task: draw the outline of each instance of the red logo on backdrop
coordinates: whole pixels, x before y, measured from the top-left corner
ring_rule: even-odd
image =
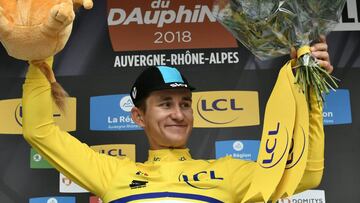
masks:
[[[90,203],[103,203],[101,199],[100,198],[95,196],[91,196],[90,199]]]
[[[195,1],[191,0],[180,1],[170,0],[155,0],[151,1],[147,0],[108,0],[108,24],[111,41],[114,51],[158,50],[171,49],[217,48],[224,48],[237,47],[237,43],[235,39],[221,24],[217,22],[211,12],[213,0],[199,0]]]

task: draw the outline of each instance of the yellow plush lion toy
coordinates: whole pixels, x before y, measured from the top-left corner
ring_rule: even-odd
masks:
[[[69,38],[72,28],[72,24],[75,16],[74,9],[83,6],[87,9],[92,8],[93,4],[92,0],[0,0],[0,40],[9,55],[15,58],[38,64],[40,68],[52,85],[52,92],[54,100],[59,107],[63,107],[63,103],[66,93],[60,85],[56,81],[53,71],[44,61],[47,58],[54,55],[63,49]]]

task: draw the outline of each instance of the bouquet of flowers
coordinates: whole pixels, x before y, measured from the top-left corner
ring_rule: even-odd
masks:
[[[334,89],[337,85],[334,77],[329,75],[317,62],[315,58],[310,53],[310,45],[320,38],[320,36],[328,34],[337,23],[345,4],[346,0],[215,0],[213,10],[214,16],[246,47],[255,55],[261,59],[266,59],[291,53],[290,52],[291,47],[295,47],[298,51],[298,58],[294,67],[296,70],[296,82],[300,85],[308,100],[309,89],[313,85],[318,101],[323,101],[322,92],[328,93],[330,89]]]

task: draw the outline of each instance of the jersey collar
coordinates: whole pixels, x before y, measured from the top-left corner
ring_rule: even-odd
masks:
[[[187,149],[167,149],[153,150],[149,150],[149,152],[148,163],[165,162],[179,161],[183,161],[192,160],[191,156],[189,152],[189,149],[185,148]]]

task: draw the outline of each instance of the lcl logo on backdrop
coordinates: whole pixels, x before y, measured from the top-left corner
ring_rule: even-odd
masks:
[[[194,92],[192,97],[193,103],[192,107],[194,111],[194,127],[204,128],[207,127],[211,128],[222,127],[229,127],[248,126],[259,125],[259,109],[258,92],[254,91],[211,91],[209,92]]]
[[[135,161],[136,161],[136,154],[135,145],[133,144],[110,144],[108,145],[98,145],[90,146],[92,149],[100,153],[121,158],[127,157],[132,160]]]
[[[7,100],[0,100],[0,134],[22,134],[22,125],[23,111],[21,103],[21,99],[11,99]],[[61,112],[54,103],[54,114],[53,114],[55,122],[59,125],[62,130],[67,131],[76,131],[76,98],[71,97],[66,99],[66,114],[61,113]]]
[[[107,0],[108,10],[108,24],[111,42],[114,51],[156,50],[173,49],[215,48],[221,48],[238,47],[235,38],[223,27],[216,20],[212,14],[212,8],[213,0],[182,1],[168,0],[154,0],[150,1],[144,0],[124,0],[120,1],[116,0]]]
[[[301,193],[299,193],[290,197],[285,198],[278,201],[276,202],[279,203],[305,203],[305,202],[309,203],[313,202],[314,203],[325,203],[325,191],[323,190],[308,190]]]
[[[350,95],[349,90],[345,89],[337,89],[336,92],[332,91],[327,95],[325,95],[325,101],[323,111],[323,119],[324,125],[330,125],[347,124],[351,124],[352,122],[351,108],[350,99]]]
[[[68,196],[64,197],[59,196],[57,197],[45,197],[31,198],[29,199],[29,203],[76,203],[76,201],[75,197]]]
[[[128,94],[120,94],[116,95],[111,95],[91,97],[90,100],[90,130],[109,131],[116,131],[137,130],[141,130],[141,128],[132,120],[131,115],[131,110],[133,106],[134,106],[130,97]]]
[[[340,22],[334,29],[336,31],[351,31],[360,30],[360,2],[356,0],[347,0],[347,2],[343,10]]]

